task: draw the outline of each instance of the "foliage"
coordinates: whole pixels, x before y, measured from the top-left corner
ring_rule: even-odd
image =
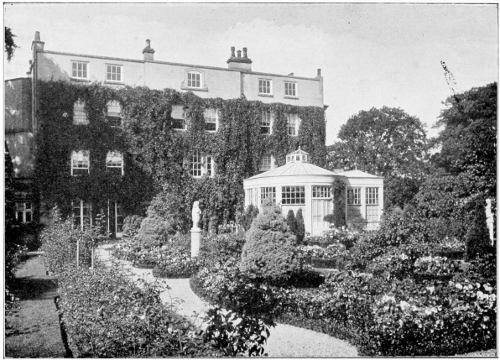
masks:
[[[304,219],[302,213],[302,209],[297,210],[296,223],[296,242],[297,244],[301,244],[303,242],[305,234],[305,228]]]
[[[195,274],[198,270],[198,263],[197,259],[192,259],[188,252],[183,252],[180,251],[176,252],[170,252],[166,255],[163,255],[153,270],[153,275],[157,277],[166,278],[188,278]]]
[[[12,31],[10,27],[4,27],[4,50],[7,54],[7,60],[10,61],[14,55],[15,49],[19,47],[14,43],[14,37],[16,37],[17,36],[12,33]]]
[[[202,241],[202,242],[199,254],[199,261],[205,266],[209,268],[219,265],[224,264],[232,259],[239,259],[241,256],[242,249],[245,242],[245,238],[243,234],[237,233],[232,234],[226,234],[212,235]]]
[[[265,207],[262,213],[254,220],[250,229],[246,235],[246,241],[243,247],[242,252],[240,266],[241,271],[246,272],[254,277],[264,279],[268,281],[280,281],[285,280],[298,270],[300,265],[296,253],[294,236],[290,233],[285,220],[281,214],[279,207]]]
[[[422,275],[429,275],[433,277],[451,276],[459,271],[459,264],[455,261],[450,261],[448,258],[439,256],[425,256],[417,259],[414,264],[414,273]]]
[[[345,197],[346,193],[346,185],[344,180],[337,177],[334,180],[332,187],[333,201],[333,223],[335,227],[340,228],[346,226],[346,218],[345,209],[346,201]]]
[[[242,317],[236,313],[230,310],[225,310],[218,307],[213,307],[208,310],[206,317],[206,321],[210,323],[204,330],[203,334],[204,340],[211,343],[214,347],[223,351],[225,356],[235,357],[239,354],[244,354],[248,356],[260,356],[264,355],[264,346],[270,334],[269,326],[257,318],[247,317]]]
[[[296,234],[297,232],[297,223],[293,210],[289,210],[288,215],[287,213],[286,221],[289,229],[291,233]]]
[[[183,228],[190,219],[190,210],[194,199],[203,204],[206,217],[216,219],[220,224],[235,219],[236,210],[240,210],[244,195],[242,184],[243,179],[256,174],[261,157],[270,152],[275,156],[278,165],[284,164],[286,154],[300,146],[309,152],[313,163],[323,166],[325,157],[325,128],[324,109],[320,107],[302,107],[277,103],[267,104],[242,98],[226,100],[218,99],[202,99],[190,92],[182,93],[170,89],[154,90],[143,87],[125,87],[116,89],[95,84],[87,85],[58,82],[39,82],[39,122],[41,127],[37,141],[37,177],[42,194],[50,206],[59,203],[64,215],[70,211],[68,200],[78,198],[103,203],[108,199],[117,199],[121,201],[126,213],[141,214],[144,206],[163,186],[168,193],[177,195],[182,202],[178,212]],[[212,155],[216,166],[216,174],[213,178],[205,177],[198,179],[191,178],[189,161],[195,151]],[[75,147],[90,150],[91,172],[89,176],[73,177],[69,175],[68,160],[71,152]],[[114,177],[106,173],[104,163],[107,150],[117,150],[125,154],[125,175]],[[123,119],[121,129],[109,127],[105,114],[107,100],[117,99],[123,106]],[[186,132],[172,129],[171,109],[175,104],[184,106],[188,120]],[[73,103],[79,98],[85,101],[89,125],[79,126],[72,124]],[[203,114],[206,108],[216,108],[220,111],[218,132],[213,133],[206,132]],[[260,120],[262,111],[272,111],[275,119],[271,136],[260,135]],[[302,120],[297,137],[287,136],[286,113],[297,113]]]
[[[425,178],[413,178],[397,176],[384,177],[384,209],[390,209],[397,207],[403,209],[405,205],[410,204],[415,196],[418,192],[421,185]]]
[[[129,215],[124,218],[122,232],[123,230],[123,235],[127,237],[133,237],[137,234],[139,229],[141,225],[141,221],[145,218],[139,215]]]
[[[466,236],[466,249],[467,259],[471,260],[479,256],[481,256],[489,250],[489,232],[487,228],[486,222],[486,218],[484,202],[481,198],[475,201],[475,205],[472,224],[470,226]]]
[[[159,294],[159,289],[147,284],[139,287],[114,270],[97,269],[93,271],[79,269],[69,269],[62,274],[59,280],[60,309],[69,340],[75,354],[80,357],[153,357],[210,356],[222,354],[203,341],[202,337],[195,333],[195,329],[189,322],[163,306]]]
[[[443,127],[435,142],[435,146],[441,150],[433,156],[434,163],[453,175],[462,174],[473,189],[471,193],[480,194],[484,197],[496,197],[496,150],[497,116],[497,83],[492,83],[481,87],[475,88],[448,98],[444,104],[448,107],[443,110],[436,125]]]
[[[150,215],[143,219],[143,220],[136,236],[137,240],[143,243],[145,248],[161,246],[167,243],[168,239],[176,233],[171,224],[167,219],[159,217],[155,214]]]
[[[401,280],[411,275],[413,270],[413,261],[407,254],[398,252],[400,251],[390,251],[373,259],[367,268],[367,270],[371,272],[376,276],[382,277],[389,281],[395,278]]]
[[[249,230],[253,220],[257,216],[259,212],[258,207],[255,206],[251,204],[247,206],[243,214],[239,214],[237,221],[243,228],[246,232]]]

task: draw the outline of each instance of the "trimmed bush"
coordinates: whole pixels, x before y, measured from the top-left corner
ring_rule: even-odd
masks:
[[[297,244],[302,244],[304,239],[305,233],[305,228],[304,219],[302,213],[302,209],[297,210],[296,221],[296,232],[295,230]]]
[[[294,236],[290,232],[285,220],[281,214],[279,207],[265,207],[262,214],[258,214],[246,236],[246,241],[243,247],[239,268],[242,272],[246,272],[251,276],[273,282],[285,280],[300,269],[299,261],[296,253]]]
[[[470,260],[483,255],[489,251],[489,232],[487,227],[486,220],[485,208],[484,203],[482,199],[475,200],[475,205],[473,213],[473,220],[472,225],[469,229],[466,236],[466,251],[467,259]]]
[[[297,223],[293,210],[289,210],[286,220],[288,227],[290,231],[291,232],[296,235],[297,231]]]

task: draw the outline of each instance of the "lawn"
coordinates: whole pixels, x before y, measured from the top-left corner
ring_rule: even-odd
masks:
[[[16,281],[12,290],[19,299],[14,306],[5,312],[5,357],[41,357],[45,358],[56,357],[64,357],[66,353],[61,336],[58,316],[54,300],[57,288],[55,281],[47,275],[41,256],[32,256],[20,266],[16,273]]]

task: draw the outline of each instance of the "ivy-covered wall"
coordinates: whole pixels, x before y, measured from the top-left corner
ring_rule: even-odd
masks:
[[[142,213],[147,202],[162,189],[175,192],[181,197],[188,209],[194,200],[200,200],[207,214],[218,216],[219,222],[234,219],[235,214],[243,205],[244,194],[242,180],[257,173],[261,158],[265,153],[274,155],[278,166],[285,164],[285,155],[299,146],[311,154],[311,162],[323,167],[325,160],[325,130],[324,109],[319,107],[299,107],[277,103],[267,104],[242,98],[228,100],[218,99],[202,99],[191,93],[182,93],[169,89],[161,91],[140,87],[115,89],[97,84],[83,85],[64,82],[39,82],[38,122],[40,126],[36,139],[37,145],[37,157],[36,175],[42,199],[48,206],[59,205],[64,212],[68,213],[71,199],[79,198],[93,202],[96,209],[108,199],[119,201],[123,206],[126,213]],[[192,179],[189,170],[189,160],[194,150],[214,156],[217,174],[212,178]],[[70,156],[72,150],[90,150],[90,175],[75,177],[70,176]],[[106,171],[105,162],[106,152],[116,150],[125,154],[125,176],[110,175]],[[110,127],[106,119],[106,105],[109,100],[118,100],[122,105],[123,120],[121,128]],[[185,106],[188,126],[186,132],[171,129],[171,107],[178,104]],[[205,130],[203,111],[207,108],[217,108],[220,114],[218,132],[210,133]],[[73,103],[79,99],[84,99],[89,125],[73,125]],[[285,113],[297,113],[302,120],[297,137],[287,136]],[[271,111],[274,115],[272,135],[260,135],[260,121],[262,111]]]

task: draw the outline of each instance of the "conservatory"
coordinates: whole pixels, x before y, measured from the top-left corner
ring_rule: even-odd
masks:
[[[333,207],[332,184],[336,177],[341,179],[346,183],[345,204],[345,211],[347,223],[352,226],[374,229],[378,228],[383,207],[383,178],[357,170],[344,171],[340,170],[330,171],[309,163],[309,154],[300,149],[287,155],[285,165],[268,170],[244,180],[243,184],[245,193],[245,207],[252,205],[257,206],[261,212],[263,200],[269,199],[280,207],[285,218],[291,209],[296,216],[298,210],[302,209],[306,232],[314,236],[320,235],[329,228],[329,223],[324,220],[325,215],[333,214]]]

